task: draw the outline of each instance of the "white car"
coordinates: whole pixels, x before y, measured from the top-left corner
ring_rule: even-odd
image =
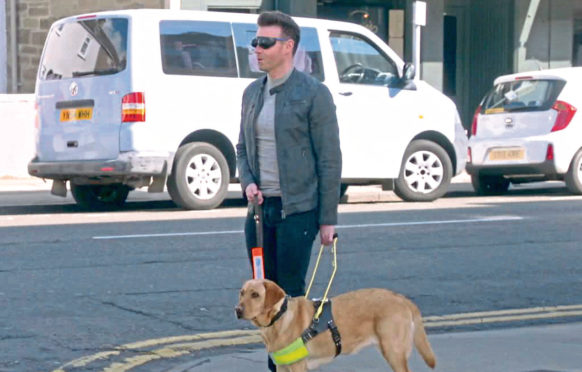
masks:
[[[224,200],[229,182],[236,182],[235,149],[239,134],[242,93],[253,80],[262,75],[250,44],[257,31],[257,15],[216,12],[157,10],[127,10],[80,15],[59,20],[51,27],[40,63],[36,89],[38,121],[37,155],[28,166],[30,175],[54,180],[52,193],[66,196],[68,181],[76,203],[88,208],[123,204],[130,189],[147,186],[150,192],[162,192],[166,184],[172,199],[186,209],[212,209]],[[328,85],[336,104],[343,158],[343,191],[348,184],[379,184],[392,189],[405,200],[430,202],[445,193],[452,177],[464,170],[467,141],[454,102],[423,81],[412,80],[415,71],[370,30],[356,24],[303,18],[295,18],[302,30],[294,66]]]
[[[469,157],[466,169],[471,176],[474,189],[479,194],[501,194],[507,191],[511,183],[518,183],[549,180],[564,180],[571,193],[582,194],[582,114],[577,114],[577,110],[582,107],[582,96],[579,91],[582,86],[582,68],[573,67],[520,73],[498,77],[495,81],[493,89],[485,96],[474,115],[469,143]]]

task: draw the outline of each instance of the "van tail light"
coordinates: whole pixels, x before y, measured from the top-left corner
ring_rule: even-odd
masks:
[[[554,158],[554,152],[553,145],[551,144],[549,144],[547,148],[546,156],[546,160],[553,160]]]
[[[478,120],[478,116],[481,111],[482,106],[480,105],[479,105],[476,110],[473,117],[471,128],[471,134],[472,136],[476,135],[477,129]]]
[[[468,150],[467,153],[467,161],[468,163],[472,163],[472,152],[471,147],[468,147],[467,150]]]
[[[558,112],[553,128],[552,126],[551,132],[558,131],[564,129],[568,126],[577,110],[575,107],[563,101],[557,100],[551,108]]]
[[[145,111],[145,98],[143,92],[133,92],[126,95],[122,98],[122,122],[143,122],[146,120]]]

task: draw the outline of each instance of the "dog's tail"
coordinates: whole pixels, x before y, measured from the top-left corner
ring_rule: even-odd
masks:
[[[436,364],[436,360],[435,355],[428,340],[423,323],[421,314],[418,308],[412,303],[413,320],[414,324],[414,333],[413,338],[415,346],[426,363],[430,368],[435,368]]]

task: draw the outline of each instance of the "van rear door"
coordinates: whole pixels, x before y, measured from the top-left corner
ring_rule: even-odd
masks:
[[[49,33],[40,63],[38,80],[36,90],[39,121],[39,133],[37,147],[37,154],[40,161],[105,160],[118,158],[119,150],[119,134],[121,122],[121,99],[130,89],[130,77],[127,67],[127,58],[129,19],[117,16],[110,17],[82,16],[55,23]]]

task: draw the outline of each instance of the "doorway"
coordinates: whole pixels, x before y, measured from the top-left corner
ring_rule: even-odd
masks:
[[[451,0],[445,9],[443,24],[443,93],[452,99],[456,105],[462,120],[463,125],[468,128],[472,119],[472,113],[469,102],[468,85],[469,79],[468,72],[469,50],[469,27],[468,10],[466,6],[454,4]]]

